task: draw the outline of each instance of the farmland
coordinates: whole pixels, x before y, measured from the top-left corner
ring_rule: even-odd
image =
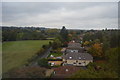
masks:
[[[50,40],[29,40],[25,41],[17,41],[5,42],[2,44],[3,56],[3,72],[7,72],[9,70],[13,68],[16,68],[21,66],[26,63],[28,59],[35,55],[35,53],[39,50],[41,49],[39,48],[43,47],[41,46],[45,44],[49,44],[49,42]]]

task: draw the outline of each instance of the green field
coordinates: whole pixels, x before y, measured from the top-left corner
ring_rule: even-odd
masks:
[[[5,42],[2,44],[3,56],[3,72],[5,72],[13,68],[19,67],[26,63],[28,59],[32,57],[34,55],[35,55],[36,52],[41,48],[43,44],[49,44],[49,41],[51,40],[29,40],[25,41],[17,41]]]

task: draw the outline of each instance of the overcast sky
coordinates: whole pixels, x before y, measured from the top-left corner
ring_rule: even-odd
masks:
[[[65,28],[76,29],[95,29],[112,28],[118,28],[118,3],[116,2],[3,2],[2,5],[2,25],[11,26],[31,26],[38,27],[42,26],[50,28],[61,28],[63,25],[67,27]]]

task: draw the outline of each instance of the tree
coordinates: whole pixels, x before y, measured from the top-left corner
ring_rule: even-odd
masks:
[[[118,48],[112,48],[107,50],[105,54],[105,56],[110,67],[110,69],[117,72],[119,67],[118,66],[118,56],[120,52],[120,47]]]
[[[87,69],[86,70],[82,69],[79,70],[70,77],[73,78],[118,78],[118,74],[113,70],[111,71],[109,70],[111,67],[107,65],[105,64],[91,63],[87,66]],[[102,69],[96,70],[95,67],[96,65],[102,65],[101,68]],[[107,70],[105,70],[105,67],[107,66]]]
[[[62,42],[68,41],[68,32],[65,27],[66,26],[63,26],[60,32],[60,34],[62,38]]]
[[[49,45],[43,45],[42,48],[45,49],[49,48]]]
[[[85,41],[84,44],[84,46],[89,46],[90,44],[90,42],[89,41]]]
[[[37,57],[38,56],[42,55],[45,51],[45,49],[44,48],[40,48],[36,53]]]
[[[99,39],[95,39],[94,42],[96,43],[100,43],[100,40]]]
[[[54,49],[58,49],[57,48],[61,47],[62,44],[60,40],[56,38],[55,40],[54,38],[54,41],[52,45],[53,50]]]
[[[114,30],[109,33],[111,33],[110,36],[110,47],[114,48],[119,46],[120,48],[120,30],[117,31],[116,29],[114,32]]]
[[[102,57],[103,57],[103,54],[102,45],[98,43],[96,43],[93,45],[92,46],[89,50],[89,51],[93,56]]]
[[[49,46],[53,45],[52,44],[51,40],[50,42],[49,40]]]
[[[72,34],[68,34],[68,38],[70,42],[71,41],[73,36]]]
[[[48,60],[44,58],[38,60],[38,65],[42,67],[49,67],[48,62]]]
[[[103,39],[103,52],[105,53],[110,47],[110,40],[108,39],[111,39],[106,36],[104,36]]]

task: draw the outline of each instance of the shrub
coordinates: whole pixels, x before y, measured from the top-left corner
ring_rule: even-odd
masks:
[[[48,60],[44,58],[38,60],[38,65],[42,67],[49,67]]]

